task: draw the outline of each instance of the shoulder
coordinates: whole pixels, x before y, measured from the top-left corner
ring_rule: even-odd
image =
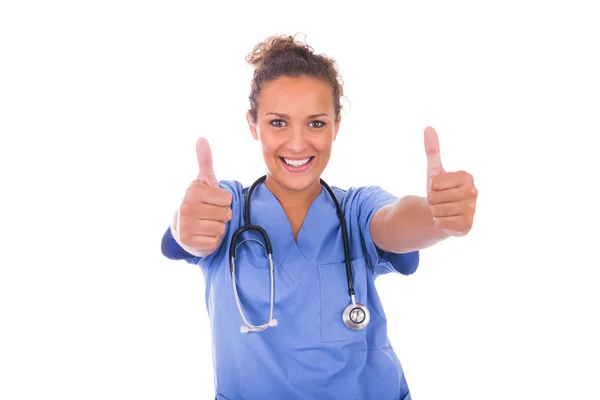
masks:
[[[370,226],[374,216],[382,207],[395,203],[399,198],[395,195],[378,186],[363,186],[346,189],[331,187],[341,206],[346,218],[354,248],[361,246],[375,277],[392,272],[398,272],[405,275],[409,275],[416,271],[419,262],[419,251],[403,254],[396,254],[384,252],[378,249],[371,236]]]
[[[244,194],[247,189],[242,183],[236,180],[220,180],[218,183],[219,187],[231,193],[234,198],[239,197],[239,196]]]
[[[332,186],[332,189],[343,210],[347,212],[359,214],[371,214],[375,212],[380,208],[386,205],[394,203],[398,198],[397,196],[385,190],[379,186],[365,186],[351,187],[347,189],[343,189],[336,186]]]

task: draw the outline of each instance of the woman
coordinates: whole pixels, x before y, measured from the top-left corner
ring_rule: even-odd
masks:
[[[428,165],[428,198],[410,196],[400,199],[377,187],[342,189],[329,187],[320,177],[328,163],[340,125],[342,86],[333,60],[314,54],[311,48],[289,37],[273,36],[256,46],[246,59],[254,68],[247,119],[252,137],[261,142],[267,175],[249,188],[236,181],[217,181],[213,171],[210,147],[205,139],[199,139],[197,145],[199,176],[189,187],[171,226],[163,236],[162,251],[167,258],[199,264],[206,278],[206,301],[212,332],[216,395],[220,399],[410,399],[409,389],[400,363],[388,339],[386,317],[374,284],[376,276],[392,272],[411,274],[417,269],[420,250],[448,237],[466,234],[471,229],[477,193],[471,176],[465,172],[447,173],[442,169],[435,130],[426,128],[425,137]],[[270,240],[270,247],[259,230],[239,230],[246,224],[262,227]]]

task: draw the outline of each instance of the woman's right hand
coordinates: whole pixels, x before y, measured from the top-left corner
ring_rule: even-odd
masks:
[[[207,256],[217,249],[223,240],[226,228],[226,223],[232,219],[231,203],[233,198],[229,192],[219,187],[213,170],[211,149],[208,142],[204,137],[197,140],[196,149],[199,171],[197,179],[193,181],[187,189],[178,213],[175,217],[174,228],[179,237],[179,243],[194,250],[196,256]]]

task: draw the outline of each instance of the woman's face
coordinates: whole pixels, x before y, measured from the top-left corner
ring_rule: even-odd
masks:
[[[248,116],[248,121],[253,138],[260,141],[265,162],[270,176],[278,185],[290,190],[303,190],[315,185],[319,185],[318,181],[330,158],[332,146],[338,132],[340,120],[336,121],[334,104],[331,86],[324,81],[302,75],[301,77],[282,77],[264,84],[258,97],[257,119],[254,125]]]

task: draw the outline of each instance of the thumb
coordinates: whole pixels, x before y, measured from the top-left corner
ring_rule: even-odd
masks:
[[[434,177],[444,172],[440,156],[439,138],[433,127],[426,127],[424,133],[424,143],[427,160],[427,192],[431,191],[431,182]]]
[[[218,182],[214,173],[213,166],[212,155],[210,146],[206,138],[201,137],[197,140],[196,147],[196,151],[198,163],[199,170],[197,180],[204,182],[211,186],[218,187]]]

